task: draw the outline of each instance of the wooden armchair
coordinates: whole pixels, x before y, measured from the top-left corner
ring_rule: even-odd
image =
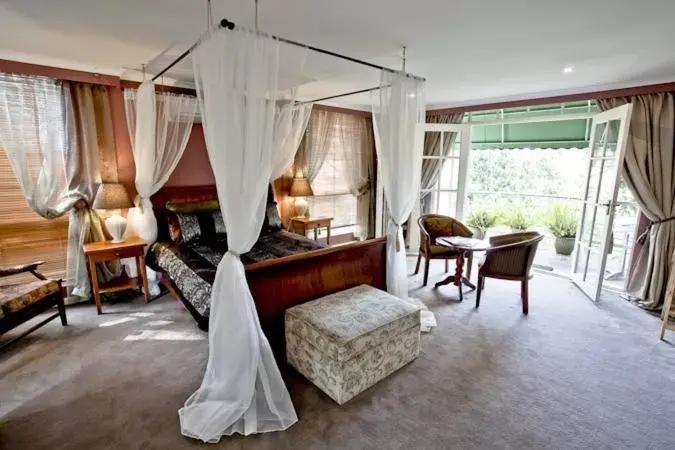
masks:
[[[446,216],[434,214],[426,214],[418,217],[418,223],[421,235],[419,252],[415,272],[416,275],[419,271],[421,259],[424,255],[425,260],[424,279],[423,285],[426,286],[428,281],[429,264],[431,259],[441,259],[445,260],[445,271],[448,272],[449,268],[448,260],[460,257],[461,253],[444,246],[436,245],[436,239],[440,237],[460,236],[463,237],[472,237],[473,233],[469,228],[457,220],[453,218]],[[468,257],[467,270],[467,278],[470,278],[472,262],[471,253]]]
[[[66,326],[67,322],[61,284],[61,280],[49,280],[36,270],[42,261],[34,263],[4,268],[0,267],[0,277],[4,277],[29,272],[35,276],[38,280],[12,285],[0,286],[0,334],[3,334],[46,311],[56,307],[58,312],[51,315],[18,336],[0,346],[0,349],[7,346],[57,317],[61,318],[62,325]]]
[[[508,280],[521,281],[521,297],[523,314],[528,315],[528,295],[530,271],[538,245],[544,236],[536,232],[521,232],[489,238],[491,247],[487,250],[483,260],[479,264],[476,303],[476,308],[479,307],[481,294],[487,277]]]

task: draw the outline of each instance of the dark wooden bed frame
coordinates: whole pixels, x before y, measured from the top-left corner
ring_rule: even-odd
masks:
[[[295,305],[361,284],[365,284],[386,290],[386,238],[379,238],[370,240],[339,245],[295,255],[274,259],[252,264],[245,267],[248,283],[256,305],[262,327],[277,355],[283,355],[284,341],[283,326],[285,310]],[[211,186],[169,187],[162,189],[152,197],[153,205],[157,208],[164,207],[168,201],[179,202],[208,200],[217,198],[216,187]],[[164,275],[163,282],[172,295],[186,304],[173,282]]]

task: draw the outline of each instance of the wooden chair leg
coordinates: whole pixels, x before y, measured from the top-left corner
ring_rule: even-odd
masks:
[[[466,277],[466,278],[470,280],[471,276],[472,267],[473,263],[473,252],[469,252],[467,264]]]
[[[68,325],[67,320],[65,308],[65,305],[63,297],[61,296],[57,303],[57,307],[60,318],[63,327]]]
[[[423,286],[426,286],[428,281],[429,268],[430,260],[429,258],[425,258],[425,264],[424,273]]]
[[[526,279],[521,281],[521,290],[522,308],[523,314],[527,316],[529,308],[528,301],[528,287],[529,281],[530,280]]]
[[[419,272],[419,271],[422,255],[420,252],[418,255],[416,266],[414,273],[416,276]]]
[[[479,275],[478,277],[477,286],[476,301],[475,308],[479,308],[480,303],[481,293],[483,289],[484,282],[484,278],[483,278]]]
[[[449,260],[447,259],[445,259],[445,273],[449,272]]]

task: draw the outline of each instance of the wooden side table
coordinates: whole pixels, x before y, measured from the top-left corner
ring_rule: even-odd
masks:
[[[318,236],[317,230],[320,228],[327,228],[327,244],[330,245],[330,238],[332,217],[309,218],[307,217],[292,217],[290,223],[291,231],[297,234],[306,235],[306,232],[313,229],[314,231],[314,240],[317,240]]]
[[[146,242],[140,238],[132,237],[121,243],[113,243],[109,241],[88,243],[83,245],[83,249],[88,261],[88,268],[96,305],[97,313],[102,315],[102,310],[100,294],[103,293],[115,292],[136,287],[142,285],[146,302],[150,301],[146,271],[145,270],[145,256],[144,249]],[[96,270],[96,263],[109,261],[127,257],[132,257],[136,259],[138,274],[137,278],[122,277],[111,281],[107,283],[99,283]]]

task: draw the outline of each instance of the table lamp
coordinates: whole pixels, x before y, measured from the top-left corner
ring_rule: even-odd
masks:
[[[93,204],[93,208],[111,211],[110,216],[105,219],[105,225],[112,238],[112,243],[119,243],[124,241],[123,237],[127,227],[127,222],[125,218],[121,216],[121,209],[130,208],[134,206],[124,185],[117,183],[102,183],[98,190]]]
[[[308,203],[305,197],[313,196],[313,192],[309,180],[303,177],[294,177],[291,186],[289,196],[295,197],[295,210],[296,216],[305,217],[308,209]]]

